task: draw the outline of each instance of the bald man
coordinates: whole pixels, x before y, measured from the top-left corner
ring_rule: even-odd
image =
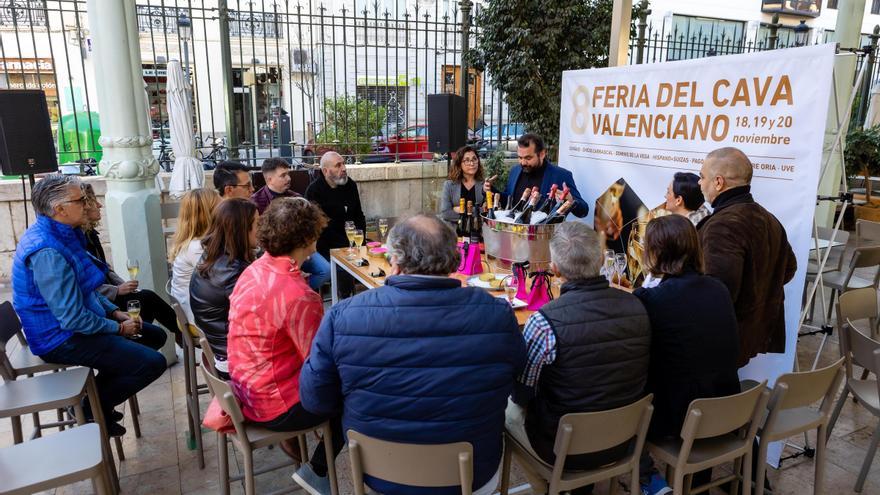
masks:
[[[706,199],[713,206],[713,214],[701,221],[697,227],[704,254],[705,272],[718,278],[727,286],[734,303],[739,329],[739,349],[738,366],[742,367],[759,353],[782,353],[785,349],[784,286],[795,275],[796,261],[784,228],[778,219],[756,202],[749,191],[753,167],[747,156],[737,148],[728,147],[718,149],[708,154],[700,171],[700,187]]]
[[[312,182],[306,190],[306,198],[319,205],[330,219],[329,223],[321,235],[317,243],[317,251],[328,260],[330,249],[348,247],[349,243],[344,228],[346,221],[353,221],[358,229],[366,230],[365,217],[362,208],[357,185],[354,180],[348,177],[345,163],[343,157],[336,152],[328,151],[321,156],[320,164],[321,176]],[[348,295],[351,291],[350,277],[343,276],[338,280],[340,285],[339,290],[343,296]]]

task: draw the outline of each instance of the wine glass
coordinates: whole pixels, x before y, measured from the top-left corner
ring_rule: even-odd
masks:
[[[348,252],[347,259],[351,260],[355,259],[353,248],[354,246],[354,237],[356,229],[354,222],[348,220],[345,224],[345,230],[347,238],[349,242]]]
[[[384,244],[385,240],[385,237],[387,233],[388,229],[388,220],[385,218],[380,218],[378,221],[378,227],[380,234],[380,239]]]
[[[615,254],[613,250],[605,250],[604,255],[604,259],[603,268],[606,279],[610,282],[613,280],[614,270],[614,266]]]
[[[136,280],[139,272],[139,261],[135,259],[127,259],[126,265],[128,272],[132,281]],[[139,289],[134,289],[133,292],[139,292]]]
[[[507,301],[512,306],[516,295],[518,286],[514,282],[515,278],[512,274],[503,279],[501,284],[504,290]]]
[[[617,253],[614,257],[614,267],[617,274],[618,280],[618,285],[623,285],[622,283],[627,266],[627,257],[625,253]]]
[[[141,310],[141,305],[139,300],[130,300],[127,304],[127,312],[130,318],[134,320],[138,320]]]
[[[353,238],[356,253],[359,253],[360,248],[364,241],[364,231],[360,229],[356,229]]]

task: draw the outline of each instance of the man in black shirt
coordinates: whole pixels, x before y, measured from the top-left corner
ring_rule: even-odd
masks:
[[[357,186],[354,180],[348,178],[344,160],[337,152],[325,152],[320,161],[322,176],[311,183],[306,191],[306,198],[320,206],[329,219],[329,223],[320,236],[317,243],[317,251],[328,260],[330,249],[349,247],[349,243],[345,231],[345,223],[352,220],[358,229],[365,231],[367,226],[361,205]],[[339,291],[341,295],[351,292],[352,281],[343,270],[338,270]]]

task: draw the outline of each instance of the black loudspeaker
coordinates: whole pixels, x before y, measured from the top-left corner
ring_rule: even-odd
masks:
[[[455,94],[444,93],[444,94],[427,95],[428,119],[428,151],[436,153],[447,153],[455,151],[466,144],[467,130],[464,98]]]
[[[0,90],[0,169],[4,175],[22,175],[54,172],[58,170],[57,157],[51,129],[47,104],[44,92],[39,90]]]

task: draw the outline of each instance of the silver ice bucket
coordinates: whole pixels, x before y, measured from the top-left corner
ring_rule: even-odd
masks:
[[[483,215],[482,232],[486,254],[501,261],[503,265],[507,266],[515,262],[523,262],[528,261],[533,269],[548,268],[550,261],[550,255],[549,242],[557,224],[522,225],[503,222],[487,218]]]

